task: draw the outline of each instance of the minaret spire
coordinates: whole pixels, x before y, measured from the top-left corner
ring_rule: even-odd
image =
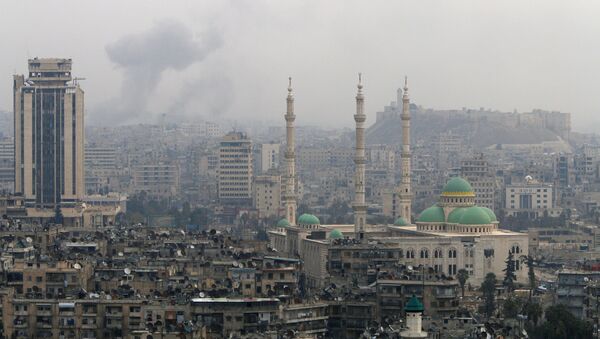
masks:
[[[399,214],[409,223],[411,223],[412,197],[411,182],[411,162],[410,139],[410,101],[408,93],[407,77],[405,76],[404,88],[403,90],[401,119],[402,121],[402,140],[401,163],[402,176],[400,185],[398,190],[399,204]]]
[[[362,76],[359,72],[359,81],[357,87],[358,89],[356,97],[356,114],[353,116],[356,123],[356,145],[354,161],[355,165],[355,194],[353,208],[355,223],[355,237],[358,241],[364,239],[364,235],[366,222],[366,213],[367,207],[365,201],[365,153],[364,124],[367,116],[364,113],[364,97],[362,91]]]
[[[297,207],[295,191],[295,132],[294,123],[295,119],[294,108],[294,98],[292,92],[292,78],[289,77],[287,101],[287,110],[285,115],[286,125],[286,150],[284,155],[286,164],[285,184],[284,201],[285,214],[286,218],[291,225],[296,225],[296,207]]]

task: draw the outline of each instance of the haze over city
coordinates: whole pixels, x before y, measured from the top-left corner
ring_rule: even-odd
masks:
[[[13,1],[0,6],[0,75],[0,195],[0,339],[581,339],[600,338],[600,119],[595,80],[600,77],[600,3],[579,1],[340,1],[92,1]]]
[[[597,42],[600,4],[588,1],[570,1],[566,7],[563,1],[501,1],[489,2],[460,0],[449,2],[423,1],[354,1],[334,2],[312,1],[105,1],[97,2],[61,1],[34,3],[27,1],[11,2],[3,4],[0,24],[4,49],[0,57],[0,74],[6,79],[25,68],[23,60],[37,56],[73,57],[76,74],[85,78],[87,125],[155,122],[163,112],[174,119],[219,118],[232,121],[255,119],[277,121],[284,110],[278,99],[285,90],[287,76],[293,76],[297,94],[298,124],[351,127],[352,97],[358,71],[364,74],[368,125],[374,121],[373,112],[392,100],[405,75],[409,75],[414,103],[437,109],[483,108],[504,111],[527,111],[538,108],[572,113],[574,130],[592,132],[600,125],[600,102],[595,99],[595,81],[600,75],[600,48]],[[0,109],[11,110],[11,82],[0,82]]]

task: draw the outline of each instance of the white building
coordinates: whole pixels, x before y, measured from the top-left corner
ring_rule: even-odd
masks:
[[[557,207],[555,203],[553,186],[551,184],[541,183],[528,176],[525,182],[521,183],[506,185],[505,211],[507,216],[516,216],[523,215],[531,219],[543,217],[546,212],[548,216],[557,217],[562,213],[562,208]]]

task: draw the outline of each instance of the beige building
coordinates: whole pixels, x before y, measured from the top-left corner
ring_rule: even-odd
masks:
[[[15,193],[24,196],[27,205],[45,208],[53,208],[58,204],[72,204],[82,200],[84,193],[84,93],[72,76],[71,71],[72,59],[41,59],[36,58],[28,60],[29,72],[27,79],[24,75],[14,75],[15,169]]]
[[[281,211],[281,176],[277,175],[261,175],[254,178],[253,192],[254,190],[253,197],[254,208],[259,212],[259,218],[264,218],[272,216],[279,216]]]
[[[488,161],[484,158],[483,154],[479,154],[471,158],[461,161],[461,176],[467,180],[471,185],[476,195],[475,204],[494,210],[495,209],[496,193],[496,183],[495,174]]]
[[[253,193],[252,188],[253,171],[252,150],[252,141],[248,139],[244,133],[238,132],[232,132],[224,136],[220,144],[219,152],[218,183],[218,197],[222,204],[245,204],[250,205]]]
[[[150,196],[158,198],[164,198],[176,196],[180,189],[179,185],[180,179],[179,167],[175,164],[159,163],[138,165],[134,167],[132,171],[133,181],[133,192],[138,193],[144,191]]]
[[[562,208],[557,207],[554,197],[553,185],[538,182],[530,177],[527,177],[525,182],[506,186],[506,194],[505,209],[507,216],[514,216],[523,215],[529,218],[536,218],[543,217],[545,213],[552,217],[558,217],[562,212]]]

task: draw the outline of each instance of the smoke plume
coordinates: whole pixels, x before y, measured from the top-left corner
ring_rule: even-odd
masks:
[[[202,61],[211,53],[219,48],[222,44],[222,37],[220,33],[214,30],[208,31],[197,39],[189,28],[180,22],[171,20],[158,22],[148,31],[136,34],[127,35],[105,47],[108,57],[123,73],[124,77],[120,97],[104,104],[102,108],[104,117],[112,115],[121,118],[120,123],[133,122],[148,122],[148,102],[152,98],[164,72],[168,70],[182,71],[194,64]]]

